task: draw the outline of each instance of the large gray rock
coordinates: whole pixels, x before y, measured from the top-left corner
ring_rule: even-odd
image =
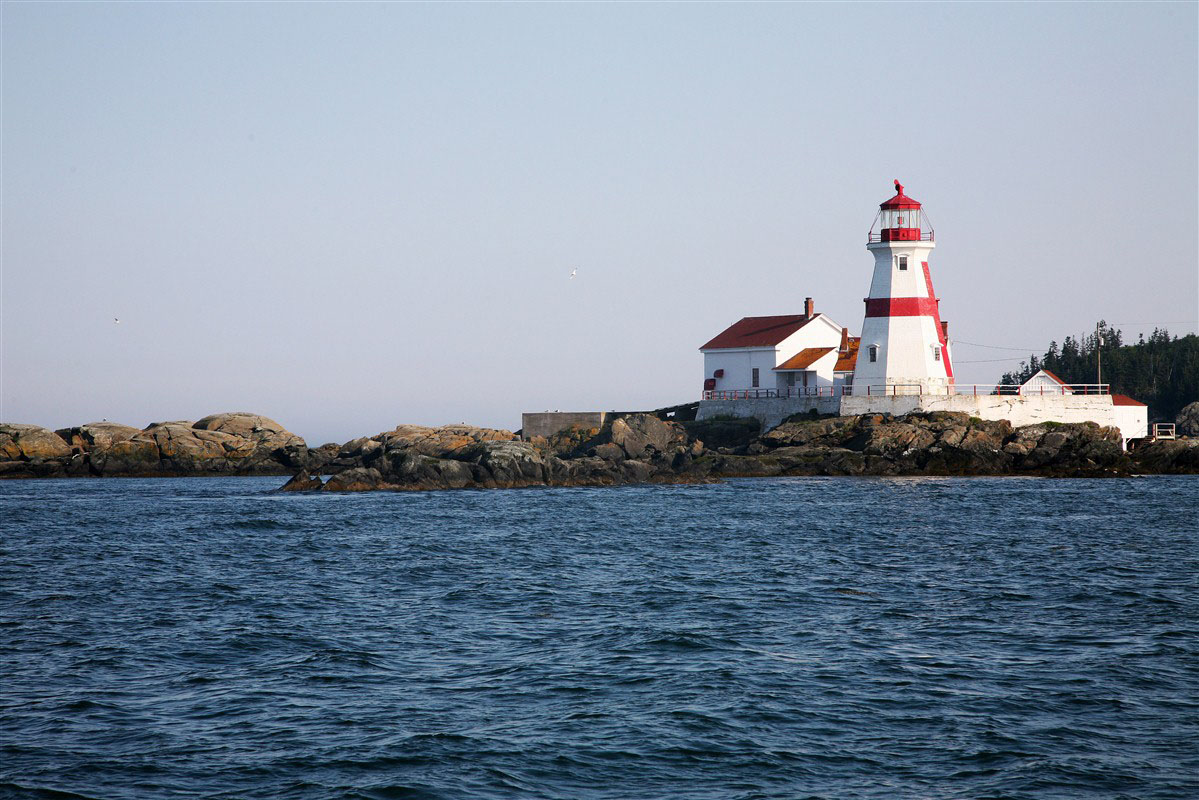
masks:
[[[343,471],[333,476],[324,484],[323,491],[344,492],[356,492],[398,488],[386,481],[377,469],[360,467]]]
[[[130,476],[212,474],[237,474],[256,451],[256,442],[233,434],[195,428],[184,422],[170,422],[151,426],[129,439],[116,442],[107,448],[93,450],[90,454],[92,469],[99,474],[107,476],[126,475]]]
[[[284,428],[281,424],[267,417],[247,412],[226,412],[207,416],[195,422],[192,426],[197,429],[225,433],[258,442],[269,441],[283,444],[294,441],[300,438]]]
[[[56,433],[36,425],[5,423],[0,423],[0,477],[48,477],[65,475],[72,455],[71,447]]]
[[[331,463],[338,457],[342,445],[335,443],[327,443],[315,448],[308,449],[308,465],[307,469],[313,474],[320,474],[326,471]]]
[[[1176,432],[1179,436],[1199,437],[1199,401],[1188,404],[1180,411],[1175,420]]]
[[[307,449],[303,440],[267,417],[241,412],[209,415],[197,422],[183,421],[156,422],[141,431],[112,423],[93,423],[64,430],[85,459],[86,470],[92,474],[104,476],[205,475],[222,474],[284,474],[307,463]],[[81,465],[72,465],[72,470],[82,472]]]
[[[435,428],[401,424],[391,431],[384,432],[373,438],[389,449],[409,449],[422,454],[439,458],[455,458],[472,451],[480,445],[489,442],[519,441],[519,437],[511,431],[475,427],[467,425],[448,425]]]
[[[545,457],[539,449],[530,443],[515,441],[487,442],[478,452],[475,462],[486,471],[495,486],[505,488],[546,484],[551,474]]]
[[[36,425],[0,423],[0,459],[14,461],[20,460],[31,461],[47,461],[70,457],[72,450],[64,439],[54,432]]]
[[[287,492],[300,492],[317,491],[321,489],[323,484],[320,478],[310,476],[307,470],[302,469],[278,490],[280,491]]]
[[[1199,437],[1171,440],[1158,440],[1140,445],[1133,451],[1132,458],[1138,470],[1150,473],[1183,474],[1199,474]]]
[[[63,439],[77,452],[86,453],[96,449],[101,449],[109,447],[118,442],[128,440],[139,434],[141,430],[135,427],[111,422],[104,421],[89,423],[79,426],[62,429],[55,432]]]
[[[380,441],[366,437],[358,437],[347,442],[341,445],[336,456],[342,458],[357,457],[362,455],[364,451],[376,449],[383,446]]]
[[[307,445],[302,438],[284,428],[281,424],[267,417],[246,412],[227,412],[207,416],[194,423],[193,427],[198,430],[229,434],[253,442],[254,450],[250,457],[250,465],[260,469],[266,465],[275,464],[290,467],[306,466],[308,455]]]
[[[610,435],[612,443],[620,447],[626,454],[629,459],[637,460],[668,452],[674,447],[685,445],[688,439],[686,431],[677,423],[663,421],[652,415],[646,414],[633,414],[613,420]]]

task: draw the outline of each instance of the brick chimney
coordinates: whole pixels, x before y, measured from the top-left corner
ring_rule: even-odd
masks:
[[[842,329],[841,341],[839,349],[840,353],[847,353],[849,349],[849,335],[847,327]]]
[[[948,339],[948,321],[941,321],[941,332],[943,338]]]
[[[806,297],[804,305],[804,316],[809,319],[813,317],[815,313],[814,310],[814,300],[810,297]]]

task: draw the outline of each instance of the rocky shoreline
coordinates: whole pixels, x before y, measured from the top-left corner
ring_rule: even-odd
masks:
[[[1128,454],[1121,449],[1119,431],[1090,423],[1044,424],[1014,428],[1005,421],[985,421],[956,412],[919,413],[897,418],[886,415],[793,418],[763,435],[753,420],[668,421],[642,412],[613,417],[601,428],[572,428],[549,437],[524,441],[514,432],[455,424],[436,428],[406,425],[373,436],[309,449],[304,440],[268,417],[242,412],[210,415],[198,421],[158,422],[141,429],[104,421],[53,431],[35,426],[0,424],[0,478],[249,475],[293,476],[282,488],[288,491],[413,490],[547,486],[604,486],[641,483],[705,483],[732,477],[803,476],[978,476],[1117,477],[1138,474],[1199,474],[1199,438],[1145,443]]]
[[[312,463],[311,452],[303,439],[267,417],[243,412],[214,414],[195,421],[154,422],[143,429],[105,421],[52,431],[37,426],[0,423],[0,478],[61,477],[153,477],[218,475],[288,475]]]

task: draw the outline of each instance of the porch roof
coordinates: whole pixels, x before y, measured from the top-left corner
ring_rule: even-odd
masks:
[[[822,348],[805,348],[782,364],[772,369],[775,371],[798,371],[807,369],[818,360],[829,353],[833,352],[834,347],[824,347]]]

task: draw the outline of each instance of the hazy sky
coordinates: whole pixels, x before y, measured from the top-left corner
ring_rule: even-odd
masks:
[[[873,263],[864,236],[896,177],[923,203],[938,233],[931,271],[955,344],[959,381],[990,381],[1017,362],[965,363],[1022,354],[963,343],[1036,349],[1107,319],[1134,336],[1158,323],[1184,334],[1199,320],[1196,3],[944,4],[550,4],[4,3],[3,7],[1,419],[57,427],[105,418],[135,425],[235,409],[267,414],[315,444],[376,433],[402,423],[467,422],[517,428],[521,410],[649,408],[697,399],[703,378],[699,345],[742,316],[800,312],[806,295],[835,320],[859,332]]]

